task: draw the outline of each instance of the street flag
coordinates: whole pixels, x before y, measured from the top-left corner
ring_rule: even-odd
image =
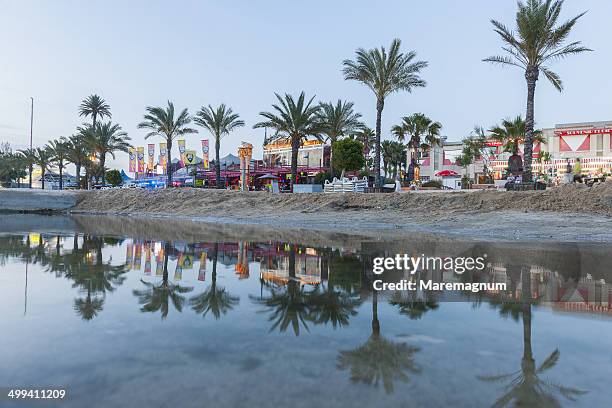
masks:
[[[199,270],[198,279],[200,281],[205,281],[206,269],[207,255],[205,251],[202,251],[200,258]]]
[[[137,150],[137,156],[138,172],[140,173],[144,173],[145,169],[144,160],[144,147],[138,147]]]
[[[201,139],[202,149],[202,154],[203,166],[205,170],[209,170],[209,140],[207,139],[203,139],[202,141]]]
[[[130,147],[128,151],[129,155],[129,172],[135,173],[136,171],[136,150],[134,147]]]
[[[183,167],[185,164],[184,157],[186,148],[185,141],[184,139],[179,139],[178,142],[178,146],[180,158],[180,162]]]
[[[152,266],[152,262],[151,249],[149,245],[145,245],[145,261],[144,274],[147,275],[151,275]]]
[[[194,150],[186,150],[184,154],[184,163],[186,166],[189,165],[195,165],[196,163],[196,151]]]
[[[136,270],[140,270],[141,266],[142,250],[142,244],[138,243],[135,244],[134,257],[134,269]]]
[[[151,173],[155,170],[155,144],[148,144],[148,169]]]

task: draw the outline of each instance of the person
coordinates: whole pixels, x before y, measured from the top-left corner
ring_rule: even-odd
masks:
[[[583,182],[582,171],[581,165],[580,158],[576,158],[575,164],[573,170],[573,181],[576,182],[582,183]]]

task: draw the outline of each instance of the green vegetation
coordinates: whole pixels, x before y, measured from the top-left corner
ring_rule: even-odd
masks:
[[[333,162],[335,171],[354,171],[359,170],[364,167],[365,161],[362,143],[357,141],[346,138],[332,143],[332,148],[335,153],[335,157]]]
[[[106,181],[111,185],[115,187],[123,184],[123,180],[119,171],[119,170],[114,169],[107,172],[106,173]]]

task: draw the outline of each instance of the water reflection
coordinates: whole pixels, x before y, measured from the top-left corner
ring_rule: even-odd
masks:
[[[219,247],[219,243],[214,243],[212,254],[212,264],[213,264],[211,280],[211,285],[202,293],[191,298],[190,303],[194,311],[204,317],[211,311],[213,317],[217,320],[235,307],[239,303],[240,298],[231,294],[226,288],[217,286],[217,267]]]
[[[167,318],[171,304],[178,312],[182,312],[185,299],[183,295],[192,291],[193,287],[182,286],[173,282],[169,281],[168,272],[168,260],[170,249],[170,243],[164,243],[162,279],[161,283],[157,284],[151,282],[147,282],[141,279],[141,283],[145,285],[145,289],[132,291],[142,306],[140,311],[153,313],[160,312],[162,319]]]
[[[424,291],[372,292],[371,254],[354,248],[320,247],[277,241],[192,241],[188,242],[101,237],[80,233],[67,236],[48,234],[32,234],[0,236],[0,266],[17,259],[26,269],[34,265],[59,279],[66,279],[78,295],[68,297],[77,319],[92,320],[111,307],[116,292],[124,293],[131,312],[140,316],[139,324],[154,321],[158,313],[164,320],[182,313],[198,318],[197,323],[206,318],[221,329],[241,321],[253,311],[263,332],[283,333],[287,339],[306,335],[307,342],[323,342],[321,334],[344,336],[342,345],[330,351],[338,370],[333,372],[343,383],[382,388],[390,396],[405,383],[417,384],[435,368],[427,359],[429,345],[416,346],[413,340],[395,341],[397,322],[402,321],[418,330],[434,316],[444,315],[446,306],[440,294]],[[532,263],[509,262],[508,258],[516,258],[516,253],[496,254],[496,248],[487,247],[472,251],[489,253],[493,263],[479,274],[452,275],[445,272],[433,278],[451,281],[462,280],[508,283],[505,292],[459,293],[454,300],[473,302],[475,308],[495,308],[495,315],[523,322],[522,353],[516,356],[517,370],[496,375],[494,367],[468,372],[473,383],[478,382],[496,395],[492,406],[524,406],[555,407],[579,400],[586,391],[571,384],[558,384],[547,377],[559,373],[559,366],[571,359],[571,348],[552,345],[543,356],[535,356],[532,347],[533,308],[610,314],[610,280],[605,268],[588,265],[584,274],[577,261],[565,263],[543,255]],[[431,271],[423,271],[423,275],[401,276],[413,280],[432,277]],[[152,318],[143,320],[139,310]],[[462,350],[473,357],[474,349]],[[27,285],[24,294],[27,302]]]
[[[519,370],[507,374],[479,376],[481,380],[492,383],[502,383],[504,392],[491,406],[496,407],[519,406],[532,407],[553,408],[562,406],[557,397],[559,395],[572,402],[586,391],[552,382],[543,377],[546,372],[555,367],[561,356],[559,349],[553,351],[537,367],[532,348],[532,308],[535,301],[532,294],[532,279],[531,266],[525,265],[507,264],[506,269],[515,283],[520,277],[521,289],[519,298],[514,297],[516,289],[516,283],[512,288],[508,298],[493,304],[500,307],[500,314],[505,317],[510,316],[516,320],[522,317],[523,329],[523,353]]]

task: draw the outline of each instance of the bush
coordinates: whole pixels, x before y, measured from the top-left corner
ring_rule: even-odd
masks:
[[[422,184],[422,187],[432,187],[440,189],[442,188],[442,182],[441,182],[438,180],[430,180]]]
[[[120,185],[123,184],[123,180],[119,171],[117,170],[110,170],[106,172],[106,182],[110,184],[115,187]]]
[[[349,171],[356,171],[363,168],[365,164],[365,158],[363,154],[363,144],[357,141],[347,138],[334,142],[332,145],[333,158],[332,158],[334,170],[340,171],[344,170]]]

